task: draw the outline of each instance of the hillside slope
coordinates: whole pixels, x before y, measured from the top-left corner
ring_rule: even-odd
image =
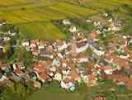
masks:
[[[0,19],[3,19],[7,20],[8,23],[16,24],[20,29],[23,33],[25,37],[37,38],[46,39],[63,38],[66,36],[51,22],[54,20],[58,20],[66,18],[73,18],[86,17],[90,15],[95,14],[101,11],[114,9],[124,4],[128,4],[128,5],[132,4],[132,1],[130,0],[87,0],[44,0],[0,0]],[[50,27],[51,24],[52,30],[48,27]],[[53,34],[55,35],[53,38]]]

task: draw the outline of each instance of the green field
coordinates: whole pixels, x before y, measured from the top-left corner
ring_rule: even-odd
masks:
[[[8,23],[16,24],[22,31],[25,37],[35,38],[46,39],[64,38],[66,36],[51,22],[54,20],[58,20],[66,18],[79,18],[84,16],[85,17],[101,12],[108,9],[113,9],[117,7],[119,7],[123,4],[130,4],[132,3],[131,0],[106,0],[85,0],[86,2],[81,4],[81,6],[77,1],[79,0],[70,0],[72,1],[66,0],[0,0],[0,17],[1,19],[5,19],[9,22]],[[50,28],[51,26],[51,30]]]
[[[83,84],[81,87],[81,91],[77,92],[79,91],[71,92],[70,92],[60,88],[59,84],[56,82],[51,83],[49,86],[48,84],[43,86],[42,88],[30,96],[28,96],[30,97],[26,99],[29,100],[84,100],[85,96],[87,93],[85,93],[87,90]]]
[[[47,39],[45,40],[52,39],[53,40],[58,38],[61,39],[65,38],[65,36],[56,26],[49,22],[39,22],[35,23],[36,22],[33,23],[21,24],[17,26],[20,27],[20,31],[24,34],[21,35],[28,37],[29,39],[33,37],[34,38],[39,39],[37,38],[42,39]]]
[[[58,39],[63,39],[67,36],[55,25],[54,25],[53,21],[60,20],[66,18],[78,18],[89,17],[89,16],[104,12],[106,10],[113,10],[117,8],[119,9],[113,13],[121,17],[121,19],[126,19],[127,17],[127,24],[125,30],[125,32],[132,33],[132,27],[131,29],[132,23],[132,0],[85,0],[86,2],[85,3],[81,3],[81,6],[77,1],[79,0],[0,0],[0,19],[4,19],[8,21],[7,22],[15,25],[19,28],[21,32],[21,36],[24,38],[43,39],[51,40]],[[27,99],[30,100],[90,100],[92,99],[88,99],[88,95],[96,96],[96,95],[101,93],[105,95],[111,95],[110,99],[107,100],[132,100],[132,92],[128,93],[123,92],[123,98],[121,94],[122,93],[116,93],[121,91],[116,91],[113,95],[111,91],[108,91],[114,86],[112,85],[108,86],[107,84],[103,84],[102,86],[93,88],[88,88],[84,87],[79,89],[73,93],[63,90],[58,86],[50,85],[52,86],[45,87],[39,90],[33,94]],[[112,99],[115,98],[115,94],[119,96],[118,99]],[[14,93],[12,97],[13,97],[14,100],[14,94],[15,95],[19,93]],[[129,7],[128,8],[123,5],[129,5]],[[130,97],[127,95],[130,94]],[[19,91],[14,91],[17,92]]]
[[[61,90],[58,88],[58,91],[57,89],[54,93],[54,91],[50,91],[46,89],[42,88],[42,89],[35,93],[33,93],[35,94],[31,96],[28,100],[84,100],[84,95],[80,95],[80,94],[76,92],[77,93],[71,93],[65,92]]]
[[[72,92],[66,91],[60,88],[58,84],[54,83],[52,83],[52,84],[48,86],[44,86],[44,87],[33,94],[28,98],[26,99],[29,100],[95,100],[94,98],[97,96],[104,96],[108,99],[105,100],[131,100],[132,98],[132,91],[130,90],[128,90],[124,87],[120,86],[116,86],[113,82],[109,81],[104,81],[106,82],[101,83],[97,86],[91,87],[87,87],[84,85],[83,84],[78,87],[77,87],[76,91]]]

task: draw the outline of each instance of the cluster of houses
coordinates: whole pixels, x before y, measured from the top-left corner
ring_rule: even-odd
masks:
[[[121,23],[117,21],[116,22],[111,18],[107,19],[108,15],[104,13],[104,16],[107,20],[103,23],[99,20],[97,21],[91,18],[91,19],[86,20],[87,23],[93,23],[93,25],[97,28],[90,33],[88,33],[88,36],[84,35],[70,20],[66,19],[63,20],[62,23],[65,26],[69,26],[69,27],[68,31],[72,34],[71,39],[67,41],[63,40],[57,40],[53,42],[36,40],[24,41],[22,44],[27,50],[32,52],[33,56],[38,57],[39,57],[37,64],[35,64],[33,68],[36,74],[36,77],[40,77],[39,78],[42,82],[55,80],[59,82],[61,87],[65,89],[75,90],[76,83],[80,83],[83,82],[87,84],[89,86],[97,85],[97,81],[101,78],[106,78],[110,79],[114,79],[114,81],[124,82],[127,86],[132,87],[131,83],[132,79],[128,76],[124,75],[122,69],[123,69],[128,72],[130,76],[131,74],[131,68],[132,52],[128,49],[128,45],[132,44],[131,43],[131,36],[126,36],[115,33],[121,30]],[[100,39],[99,37],[103,34],[104,37],[107,37],[108,32],[110,32],[113,34],[117,34],[115,38],[119,38],[119,40],[113,39],[107,46],[103,46],[99,43]],[[128,81],[119,80],[116,76],[116,75],[120,75],[119,76],[123,75],[125,76]],[[88,50],[92,50],[92,54],[90,56]],[[115,74],[118,72],[120,74]],[[112,77],[115,76],[115,79]],[[104,27],[107,26],[109,27]]]
[[[21,78],[26,78],[25,75],[25,70],[24,72],[25,66],[21,63],[7,64],[6,64],[2,62],[0,62],[0,87],[3,83],[6,87],[6,83],[8,85],[10,85],[10,83],[15,82],[19,82],[19,81],[23,79]]]
[[[5,22],[7,21],[2,21],[4,20],[0,21],[0,53],[1,57],[6,51],[6,48],[8,44],[9,44],[12,39],[13,38],[17,35],[17,31],[13,28],[9,28],[10,26]],[[4,28],[4,32],[3,30]],[[6,28],[7,28],[7,29],[6,30]]]
[[[98,85],[98,80],[103,79],[110,79],[114,81],[118,84],[122,84],[127,86],[128,88],[132,88],[132,52],[128,47],[132,44],[132,37],[128,35],[124,35],[120,34],[119,33],[121,29],[121,25],[120,21],[115,21],[111,18],[109,18],[107,13],[106,12],[103,16],[103,20],[99,19],[97,20],[93,18],[89,19],[86,20],[86,23],[92,23],[95,27],[95,29],[91,32],[84,35],[84,33],[77,28],[70,20],[66,19],[63,20],[62,23],[65,26],[70,28],[68,30],[72,35],[69,40],[44,41],[40,40],[24,40],[21,45],[28,51],[32,53],[32,54],[36,60],[35,61],[32,65],[32,69],[28,70],[25,69],[24,65],[20,64],[14,64],[7,66],[9,67],[5,67],[1,64],[1,75],[0,84],[3,80],[7,80],[10,79],[14,81],[19,80],[19,81],[24,80],[24,82],[28,82],[29,80],[33,82],[33,86],[37,88],[40,88],[43,83],[47,82],[58,81],[61,87],[67,90],[74,91],[76,88],[76,84],[79,84],[84,83],[88,86],[93,86]],[[112,34],[117,36],[116,37],[112,39],[108,37],[109,41],[107,45],[105,45],[101,42],[104,41],[99,38],[102,36],[107,38],[108,34]],[[8,78],[6,72],[10,71],[11,69],[11,76],[10,74]]]

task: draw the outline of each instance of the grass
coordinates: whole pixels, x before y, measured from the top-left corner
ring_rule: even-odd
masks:
[[[100,12],[101,11],[102,12],[105,10],[109,10],[117,8],[115,7],[119,7],[123,4],[128,4],[130,5],[132,3],[131,0],[112,0],[108,1],[104,0],[84,0],[86,1],[83,5],[83,2],[80,6],[79,3],[75,0],[70,1],[66,0],[27,0],[0,0],[0,17],[1,19],[5,19],[10,23],[18,25],[20,29],[23,33],[25,37],[35,38],[46,39],[51,38],[49,39],[64,38],[64,34],[58,29],[54,25],[52,22],[54,20],[58,20],[66,18],[74,18],[87,17]],[[52,30],[48,27],[50,27],[54,30]]]
[[[60,9],[61,9],[61,10],[70,12],[79,16],[88,16],[90,14],[95,12],[95,11],[87,8],[87,9],[76,5],[65,3],[59,3],[53,7]]]
[[[64,34],[54,25],[50,22],[36,22],[34,23],[21,24],[17,26],[20,27],[20,31],[22,32],[24,37],[33,39],[37,38],[42,39],[53,40],[58,38],[61,39],[65,38],[65,34]]]
[[[57,20],[62,19],[68,17],[79,17],[86,16],[90,14],[92,14],[96,11],[88,9],[78,6],[74,5],[73,5],[66,3],[60,3],[50,6],[46,7],[44,6],[39,7],[27,8],[24,9],[20,8],[9,10],[9,11],[5,9],[1,15],[1,16],[3,19],[7,19],[8,22],[13,23],[22,23],[26,22],[41,21],[46,21]]]
[[[91,87],[87,87],[83,84],[81,84],[78,88],[77,86],[77,90],[73,92],[69,92],[64,90],[60,88],[58,84],[54,82],[49,85],[44,85],[44,87],[33,94],[28,98],[26,99],[29,100],[95,100],[93,99],[97,96],[104,96],[108,99],[106,100],[123,100],[123,97],[126,100],[131,100],[131,97],[128,98],[130,99],[127,99],[129,95],[130,97],[132,92],[131,90],[127,90],[126,88],[117,87],[112,81],[107,81],[107,80],[102,82],[97,86]],[[122,89],[123,93],[121,91]]]
[[[84,95],[82,95],[77,92],[72,93],[64,90],[65,89],[61,89],[59,85],[57,84],[59,83],[53,82],[54,83],[49,84],[51,85],[45,86],[43,88],[36,92],[27,99],[28,100],[83,100],[84,99]]]
[[[20,7],[18,6],[12,6],[7,8],[9,9],[4,8],[4,7],[0,9],[1,13],[0,14],[0,18],[5,19],[6,19],[8,23],[16,24],[19,27],[23,34],[23,36],[32,38],[43,39],[56,39],[56,38],[60,39],[65,38],[65,36],[52,22],[51,24],[52,20],[58,20],[63,19],[68,17],[72,18],[86,16],[90,14],[95,13],[95,11],[75,5],[69,4],[71,3],[59,2],[54,4],[48,4],[48,6],[43,5],[44,1],[42,0],[42,4],[36,3],[36,7],[35,4],[33,4],[28,6],[20,5]]]
[[[77,93],[67,93],[61,92],[61,90],[58,91],[60,92],[49,92],[44,89],[39,90],[41,91],[36,92],[33,96],[28,99],[31,100],[83,100],[83,97]]]
[[[0,0],[0,5],[3,6],[14,5],[18,4],[27,2],[25,1],[27,0]]]

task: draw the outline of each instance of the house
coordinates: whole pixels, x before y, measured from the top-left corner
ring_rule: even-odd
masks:
[[[69,46],[64,40],[63,43],[63,44],[59,46],[57,46],[59,52],[60,51],[61,51],[65,49]]]
[[[103,13],[103,16],[108,17],[108,13],[104,12],[106,13]]]
[[[89,41],[85,38],[82,39],[77,41],[76,42],[78,48],[79,48],[86,45],[88,42]]]
[[[122,59],[126,59],[126,60],[131,56],[128,54],[126,55],[120,55],[119,57]]]
[[[114,70],[113,69],[111,66],[101,66],[100,69],[104,71],[105,74],[110,75],[112,74]]]
[[[33,86],[36,88],[40,89],[42,86],[42,84],[38,81],[33,81]]]
[[[121,74],[111,74],[113,75],[109,75],[108,78],[109,79],[111,79],[118,84],[121,83],[125,84],[125,85],[128,89],[132,89],[132,79],[125,75]]]
[[[71,26],[69,29],[70,32],[73,33],[77,32],[77,30],[76,26]]]
[[[75,91],[75,84],[72,82],[67,82],[61,81],[60,86],[61,84],[61,87],[67,90],[74,91]]]
[[[68,69],[63,69],[62,72],[63,76],[68,76],[70,74],[70,70],[69,69],[67,70]]]
[[[95,27],[97,27],[101,25],[101,22],[100,21],[96,22],[96,21],[93,23]]]
[[[97,96],[92,100],[106,100],[108,99],[104,96]]]
[[[89,61],[88,57],[83,57],[78,59],[78,63],[87,63]]]
[[[21,77],[18,76],[14,73],[12,73],[9,77],[10,80],[14,82],[20,82],[21,81]]]
[[[71,25],[71,22],[67,19],[65,19],[61,22],[65,25]]]
[[[54,66],[53,66],[48,69],[52,72],[56,72],[57,68]]]
[[[37,80],[37,74],[34,72],[29,72],[29,77],[33,80]]]
[[[81,44],[79,44],[76,46],[80,48],[76,48],[76,53],[80,53],[86,51],[87,50],[89,46],[88,42],[84,41],[86,42],[81,42]]]
[[[60,60],[58,59],[54,59],[52,63],[52,66],[57,66],[58,68],[61,64]]]
[[[4,20],[0,20],[0,27],[4,25],[5,23],[6,25],[6,21]]]
[[[115,24],[113,22],[111,25],[111,30],[114,31],[120,31],[120,27],[115,26]]]
[[[89,75],[88,74],[88,79],[87,86],[93,86],[97,85],[97,76],[93,73]]]
[[[30,43],[30,47],[33,48],[37,48],[37,45],[35,41],[33,41]]]
[[[21,63],[13,63],[15,64],[11,64],[10,66],[13,71],[15,71],[18,67],[18,69],[23,70],[25,69],[25,66]]]
[[[32,55],[36,56],[40,55],[39,54],[38,50],[32,50]]]
[[[50,52],[45,48],[43,49],[41,49],[37,52],[39,52],[39,56],[42,57],[50,59],[53,59],[53,54]]]
[[[54,75],[54,78],[52,79],[59,81],[59,83],[62,79],[62,74],[58,72]]]
[[[86,20],[87,23],[91,23],[93,21],[89,19]]]
[[[45,48],[43,44],[42,45],[38,45],[38,49],[40,50]]]
[[[91,32],[89,36],[90,36],[91,39],[96,40],[99,33],[96,33],[99,31],[95,32],[97,31],[93,32]]]
[[[20,69],[17,67],[15,71],[14,69],[14,73],[18,76],[20,77],[24,75],[24,72]]]
[[[128,44],[130,46],[132,46],[132,39],[129,39]]]
[[[81,78],[83,82],[87,84],[89,79],[88,80],[88,75],[85,75],[81,74]]]
[[[88,63],[89,61],[88,56],[85,54],[81,53],[76,56],[77,63]]]
[[[0,23],[0,27],[3,26],[3,23]]]
[[[2,75],[0,78],[0,82],[2,82],[8,79],[5,75]]]
[[[48,52],[49,50],[49,53],[53,53],[54,51],[54,49],[52,45],[48,45],[46,48]]]
[[[9,37],[3,37],[4,41],[6,42],[11,40],[11,38]]]
[[[11,72],[10,66],[7,64],[2,64],[0,67],[2,68],[0,68],[3,73],[3,75],[8,76],[10,76]]]
[[[100,30],[96,30],[96,32],[98,35],[102,33],[101,32]],[[96,35],[96,34],[95,33],[95,35]]]
[[[67,77],[68,79],[74,81],[75,83],[75,81],[80,83],[81,82],[81,78],[79,73],[78,72],[75,67],[72,67],[76,65],[73,65],[75,64],[71,65],[70,69],[67,70],[67,75],[70,77]]]
[[[113,22],[113,19],[111,18],[107,21],[111,23]]]
[[[16,32],[11,32],[9,29],[8,34],[11,36],[15,36],[16,34]]]
[[[63,53],[57,53],[57,56],[61,59],[65,58],[63,57],[65,56],[61,54]]]
[[[128,68],[129,66],[128,59],[123,59],[119,57],[112,53],[113,54],[107,53],[107,55],[105,55],[105,58],[109,61],[118,65],[122,68]]]
[[[11,36],[16,36],[16,34],[18,33],[15,32],[11,33]]]
[[[27,47],[31,46],[30,45],[30,41],[24,41],[22,44],[22,46]]]
[[[105,51],[96,49],[95,47],[91,46],[90,47],[96,55],[101,56],[105,54]]]
[[[20,64],[11,64],[10,67],[12,71],[13,72],[15,72],[13,73],[19,77],[23,76],[24,74],[23,70],[25,69],[25,66],[23,66]]]
[[[44,83],[45,81],[49,79],[47,66],[48,66],[46,62],[44,61],[39,61],[39,62],[34,64],[33,70],[36,74],[38,79]]]

